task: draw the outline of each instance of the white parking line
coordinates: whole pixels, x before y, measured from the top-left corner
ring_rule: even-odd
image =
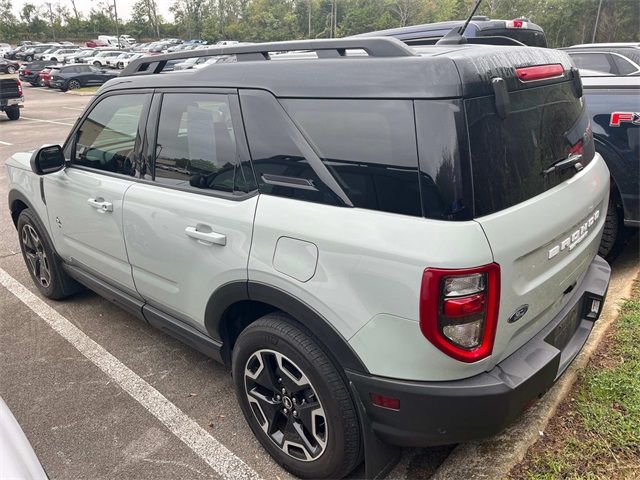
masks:
[[[8,290],[95,365],[100,369],[163,424],[216,472],[224,479],[260,479],[259,474],[246,464],[153,387],[59,313],[0,268],[0,284]]]
[[[49,120],[33,118],[29,117],[22,116],[21,118],[25,119],[26,120],[30,120],[36,122],[42,122],[68,126],[73,126],[73,124]]]
[[[73,107],[69,107],[63,106],[60,108],[70,110],[84,111],[84,108]]]
[[[3,145],[7,146],[11,146],[14,144],[2,141],[0,141],[0,144]]]

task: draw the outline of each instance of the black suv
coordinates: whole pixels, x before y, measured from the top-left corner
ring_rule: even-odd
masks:
[[[494,37],[505,37],[516,41],[524,45],[540,47],[547,47],[547,42],[543,29],[537,25],[524,18],[509,20],[500,20],[482,16],[473,16],[463,35],[468,38],[484,37],[480,42],[489,44],[489,39],[499,40]],[[358,35],[355,37],[368,37],[391,36],[397,38],[410,45],[429,45],[435,43],[455,28],[461,28],[466,21],[449,21],[444,22],[424,24],[371,32]]]
[[[39,82],[39,73],[44,69],[57,64],[57,62],[49,61],[33,61],[35,62],[26,63],[20,66],[18,71],[19,75],[19,79],[24,82],[28,82],[33,86],[38,86]]]

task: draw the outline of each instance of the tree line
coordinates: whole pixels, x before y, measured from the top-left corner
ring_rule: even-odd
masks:
[[[169,9],[174,17],[171,21],[159,14],[156,0],[135,0],[130,18],[118,18],[113,0],[97,0],[88,13],[79,12],[74,0],[56,0],[39,7],[28,1],[21,3],[18,16],[13,13],[13,0],[0,0],[0,42],[16,42],[22,40],[62,40],[83,41],[105,34],[125,33],[146,41],[163,37],[200,38],[208,41],[233,40],[252,42],[313,38],[341,37],[369,31],[425,23],[466,18],[474,0],[175,0]],[[594,36],[598,42],[625,41],[640,41],[640,0],[485,0],[477,13],[494,18],[509,19],[525,17],[545,29],[549,46],[558,47],[590,42]]]

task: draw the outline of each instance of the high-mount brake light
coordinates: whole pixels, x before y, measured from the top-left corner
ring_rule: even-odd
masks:
[[[506,28],[528,28],[528,22],[522,19],[513,19],[515,20],[506,21]]]
[[[446,354],[458,360],[469,363],[484,359],[492,353],[498,317],[500,290],[500,268],[498,264],[492,263],[481,267],[466,269],[444,269],[426,268],[423,273],[420,301],[420,327],[423,334],[432,344]]]
[[[549,64],[545,65],[540,65],[527,67],[517,68],[516,73],[519,79],[524,82],[546,79],[560,77],[564,75],[564,67],[560,64]]]

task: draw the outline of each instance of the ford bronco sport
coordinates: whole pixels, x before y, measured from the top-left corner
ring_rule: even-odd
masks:
[[[17,154],[8,161],[9,203],[27,267],[42,295],[61,300],[83,284],[146,321],[229,366],[244,417],[265,449],[284,467],[304,478],[338,478],[347,474],[364,459],[367,476],[374,477],[392,466],[400,446],[438,445],[486,437],[499,431],[552,385],[580,351],[601,311],[611,270],[597,254],[609,197],[609,171],[595,149],[579,76],[565,53],[538,48],[467,45],[410,47],[393,38],[355,38],[222,47],[137,59],[101,89],[73,128],[64,146],[46,146],[31,154]],[[162,73],[167,61],[198,56],[230,56],[236,60],[196,70]]]

